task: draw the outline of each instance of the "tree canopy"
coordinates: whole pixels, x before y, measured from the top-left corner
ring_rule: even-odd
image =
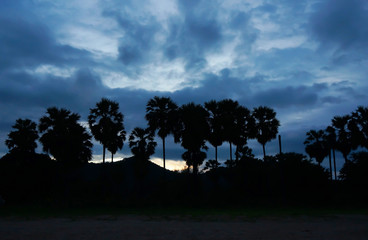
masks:
[[[8,134],[8,138],[5,142],[10,151],[10,152],[33,153],[34,153],[37,146],[36,140],[39,138],[37,130],[37,124],[34,122],[28,119],[17,119],[15,124],[11,127],[15,130],[13,131],[12,131]]]
[[[148,122],[149,127],[153,132],[157,131],[158,136],[162,139],[163,145],[163,163],[165,169],[166,165],[165,161],[166,157],[165,152],[165,138],[170,134],[174,132],[176,122],[178,106],[168,97],[160,97],[156,96],[149,100],[146,107],[146,113],[145,117]]]
[[[40,119],[39,130],[42,135],[39,141],[42,143],[44,151],[51,154],[58,161],[67,164],[87,163],[91,159],[92,155],[91,147],[92,149],[91,137],[83,126],[78,123],[80,117],[77,113],[72,113],[68,110],[61,108],[52,107],[47,109],[46,115]]]
[[[189,103],[182,106],[179,110],[179,120],[177,130],[175,134],[176,141],[180,141],[181,144],[187,151],[182,155],[188,166],[193,166],[193,173],[197,174],[198,170],[198,166],[203,163],[204,158],[205,160],[206,154],[200,149],[207,150],[205,143],[208,138],[210,132],[210,128],[208,122],[208,118],[209,114],[202,106],[193,103]]]
[[[307,137],[304,143],[306,145],[305,149],[310,158],[315,158],[318,164],[320,165],[324,159],[326,156],[327,158],[330,149],[328,145],[327,138],[324,131],[322,130],[317,131],[315,130],[310,130],[310,131],[306,133]]]
[[[126,136],[123,123],[124,118],[123,114],[119,112],[119,104],[106,98],[102,98],[100,102],[96,103],[96,107],[90,109],[90,113],[88,119],[89,126],[93,135],[96,140],[100,142],[103,146],[103,162],[105,162],[105,152],[106,148],[114,154],[118,149],[122,149],[124,140],[125,142]]]
[[[265,146],[265,144],[275,138],[278,132],[278,127],[280,126],[280,122],[279,121],[276,117],[276,112],[272,109],[268,107],[264,106],[259,106],[261,107],[254,108],[252,115],[254,117],[256,132],[257,130],[256,137],[257,141],[261,144],[263,148],[264,158],[266,157]]]
[[[154,140],[154,135],[152,131],[149,128],[145,129],[137,127],[135,128],[134,128],[129,137],[129,146],[131,149],[131,151],[134,155],[140,161],[148,161],[150,156],[154,154],[155,152],[155,148],[157,144]]]

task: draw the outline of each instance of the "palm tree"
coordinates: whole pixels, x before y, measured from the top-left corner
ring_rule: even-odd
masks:
[[[173,132],[175,121],[175,117],[178,106],[168,97],[158,97],[156,96],[148,101],[146,108],[146,115],[145,117],[148,122],[149,128],[154,131],[158,130],[157,135],[162,139],[163,147],[163,163],[165,169],[166,165],[165,161],[166,159],[165,150],[165,139],[169,134]]]
[[[116,153],[117,149],[121,149],[123,147],[123,143],[125,139],[125,134],[123,122],[124,118],[123,114],[119,112],[119,105],[118,103],[105,98],[102,98],[100,102],[97,103],[95,108],[90,108],[90,115],[88,116],[88,120],[89,126],[94,137],[98,141],[103,145],[103,164],[105,161],[105,152],[107,147],[109,147],[109,150],[112,151],[112,161],[113,159],[113,154]]]
[[[8,138],[5,142],[10,151],[10,152],[33,153],[34,153],[37,146],[36,140],[39,138],[37,130],[37,124],[34,122],[28,119],[17,119],[15,124],[11,127],[16,131],[12,131],[8,134]]]
[[[218,164],[218,146],[221,146],[223,141],[223,137],[222,135],[224,131],[223,126],[221,122],[221,113],[219,108],[219,104],[215,100],[211,100],[211,101],[205,103],[204,105],[209,114],[209,118],[210,133],[208,139],[212,146],[214,146],[215,150],[215,160]]]
[[[225,141],[229,142],[230,148],[230,161],[232,161],[232,144],[234,143],[234,139],[237,134],[240,134],[237,131],[235,123],[235,117],[238,106],[239,108],[239,103],[230,99],[225,99],[218,102],[218,107],[219,107],[221,126],[223,127],[222,138],[223,136],[223,141]]]
[[[220,164],[217,160],[208,160],[207,162],[206,160],[205,166],[203,170],[209,170],[209,171],[219,168]]]
[[[155,142],[154,141],[154,135],[150,129],[149,128],[145,129],[137,127],[135,128],[134,128],[129,137],[129,146],[131,149],[131,151],[137,159],[139,161],[144,162],[148,161],[150,156],[154,154],[157,143]]]
[[[339,116],[335,116],[332,120],[332,126],[335,130],[337,132],[336,149],[341,152],[345,160],[345,164],[348,160],[348,158],[347,158],[353,147],[352,144],[352,139],[351,132],[349,129],[349,122],[351,118],[351,116],[350,115],[346,115],[341,117]]]
[[[118,149],[122,149],[124,142],[126,139],[126,134],[125,130],[119,130],[119,125],[113,125],[112,124],[111,129],[108,130],[111,131],[110,136],[115,136],[114,138],[110,139],[106,145],[107,149],[111,152],[111,162],[113,162],[113,156],[117,151]]]
[[[315,158],[319,166],[321,164],[324,159],[328,154],[329,150],[328,144],[326,140],[326,136],[323,130],[316,131],[314,130],[310,130],[310,131],[306,133],[307,137],[304,143],[306,146],[305,150],[310,157],[311,158]]]
[[[325,131],[326,138],[327,144],[329,148],[329,156],[331,156],[331,149],[333,154],[334,171],[335,179],[337,178],[336,171],[336,160],[335,155],[336,139],[336,135],[334,127],[328,126]],[[332,172],[331,167],[331,163],[330,166],[330,172]],[[332,173],[330,173],[331,175],[331,180],[332,178]]]
[[[265,106],[261,106],[257,108],[254,108],[253,113],[252,115],[255,121],[256,137],[257,141],[261,144],[263,148],[264,158],[266,157],[265,146],[265,144],[275,138],[278,132],[278,128],[280,125],[279,121],[276,118],[276,112],[272,109]]]
[[[208,122],[208,118],[209,114],[201,105],[197,105],[193,103],[189,103],[184,105],[180,108],[178,113],[179,115],[177,129],[174,134],[175,134],[175,142],[181,142],[181,145],[187,150],[182,156],[185,161],[189,167],[192,166],[193,168],[193,174],[197,175],[199,165],[201,165],[206,156],[205,152],[200,149],[207,150],[207,146],[205,144],[210,132],[210,128]]]
[[[348,127],[351,133],[352,146],[353,150],[359,147],[363,147],[368,149],[368,108],[363,107],[359,106],[356,111],[355,111],[351,114],[351,118],[349,122]]]
[[[206,157],[206,153],[202,151],[198,150],[186,150],[182,155],[182,159],[187,162],[186,163],[188,167],[192,166],[193,168],[193,174],[196,175],[198,174],[198,169],[201,164],[202,164]]]
[[[43,150],[54,156],[57,161],[69,164],[82,163],[86,163],[91,159],[92,155],[91,148],[92,148],[91,137],[83,126],[78,123],[80,117],[77,113],[72,113],[68,110],[62,108],[60,109],[53,107],[47,109],[46,116],[44,116],[40,119],[39,128],[40,133],[43,133],[40,140],[43,146]]]
[[[253,117],[248,109],[242,106],[238,106],[236,109],[235,114],[235,120],[234,124],[235,130],[234,135],[230,138],[232,138],[232,142],[236,145],[236,149],[235,153],[236,157],[236,161],[238,161],[240,153],[239,154],[240,149],[243,149],[247,143],[248,139],[254,138],[256,135],[255,121]]]

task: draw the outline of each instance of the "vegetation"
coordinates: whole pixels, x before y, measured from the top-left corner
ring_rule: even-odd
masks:
[[[158,131],[158,136],[162,139],[163,147],[163,164],[165,170],[166,166],[165,158],[166,160],[165,151],[165,138],[170,134],[174,132],[175,123],[176,119],[176,112],[178,107],[170,98],[164,97],[159,97],[155,96],[154,98],[150,99],[147,104],[146,111],[147,112],[145,117],[148,122],[149,128],[153,131]]]
[[[78,123],[80,116],[75,113],[71,113],[69,110],[52,107],[47,109],[46,115],[40,119],[39,127],[39,131],[43,134],[40,139],[43,146],[43,150],[47,153],[50,153],[58,161],[67,164],[87,163],[91,159],[92,155],[91,148],[92,148],[91,137],[87,132],[85,128]]]
[[[33,153],[34,153],[37,146],[36,140],[39,138],[37,130],[37,124],[34,122],[28,119],[17,119],[15,125],[11,126],[16,130],[12,131],[8,134],[8,138],[5,142],[5,143],[9,149],[10,152]]]
[[[349,115],[334,117],[330,126],[323,130],[311,130],[306,133],[305,147],[310,159],[299,153],[282,153],[275,155],[266,155],[265,144],[276,137],[280,124],[273,109],[262,106],[251,110],[230,99],[206,102],[203,106],[192,102],[179,107],[169,98],[156,97],[148,101],[146,112],[147,128],[134,127],[129,136],[129,146],[134,156],[123,161],[104,163],[106,147],[113,155],[123,147],[126,134],[123,123],[123,114],[119,112],[119,103],[104,98],[91,109],[88,121],[92,134],[103,146],[103,164],[87,163],[91,158],[92,138],[84,127],[79,123],[81,116],[66,109],[53,107],[47,109],[45,115],[40,119],[37,133],[37,124],[28,119],[17,119],[5,142],[10,152],[0,159],[0,195],[9,203],[30,203],[73,206],[92,206],[101,204],[124,206],[160,205],[171,206],[178,204],[186,206],[198,205],[217,206],[229,203],[240,205],[266,202],[286,204],[301,203],[336,203],[347,202],[365,205],[368,199],[366,191],[368,184],[365,174],[368,169],[368,153],[360,150],[368,147],[368,108],[360,107]],[[174,140],[185,149],[182,158],[193,171],[171,172],[152,163],[148,160],[156,151],[155,132],[163,141],[163,158],[165,167],[165,139],[170,134],[174,134]],[[230,146],[230,157],[223,166],[217,159],[217,148],[227,141]],[[249,139],[256,138],[263,148],[263,159],[258,159],[247,145]],[[338,176],[336,172],[335,150],[340,151],[344,157],[345,163]],[[200,168],[207,156],[208,143],[215,147],[216,159],[206,161],[204,168]],[[36,153],[38,135],[45,154]],[[329,171],[322,167],[322,162],[329,155]],[[332,158],[333,156],[335,180],[339,177],[339,181],[332,181]],[[234,161],[232,157],[232,146],[236,147]]]
[[[186,162],[188,167],[193,167],[193,173],[196,174],[198,173],[198,168],[203,162],[206,157],[206,153],[200,150],[207,150],[205,143],[208,138],[210,131],[208,120],[208,113],[201,105],[197,105],[193,103],[189,103],[182,106],[179,110],[179,120],[176,129],[175,135],[176,141],[180,142],[181,144],[187,151],[183,153],[182,157]]]
[[[264,158],[266,158],[265,144],[275,138],[278,132],[278,128],[280,125],[279,121],[276,118],[276,111],[275,113],[273,109],[263,106],[261,106],[257,108],[254,108],[253,113],[253,117],[255,121],[255,128],[257,132],[256,137],[257,141],[262,145],[263,149]]]
[[[157,144],[154,140],[154,136],[150,129],[144,129],[136,127],[133,130],[129,137],[129,146],[131,149],[131,151],[138,160],[143,161],[148,161],[150,156],[154,154],[155,152],[155,148]]]
[[[315,158],[319,166],[322,162],[325,157],[327,157],[329,149],[327,141],[326,136],[323,130],[316,131],[314,130],[310,130],[310,131],[306,133],[307,137],[306,141],[304,143],[306,146],[305,150],[310,157],[311,158]]]
[[[124,118],[123,114],[119,112],[119,105],[118,103],[105,98],[102,98],[100,102],[97,103],[95,108],[90,109],[90,114],[88,117],[88,122],[92,133],[96,140],[100,142],[103,146],[103,162],[105,162],[105,153],[106,147],[112,154],[112,162],[113,160],[113,154],[115,154],[118,149],[122,149],[125,138],[126,132],[124,131],[123,118]]]

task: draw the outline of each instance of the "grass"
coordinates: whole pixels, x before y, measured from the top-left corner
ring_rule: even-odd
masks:
[[[0,207],[0,217],[11,218],[31,219],[44,218],[69,218],[73,219],[89,217],[109,216],[108,219],[113,219],[118,217],[131,215],[148,217],[150,219],[188,219],[202,221],[200,220],[233,219],[254,219],[262,217],[297,217],[301,216],[320,217],[351,214],[357,214],[368,215],[368,209],[355,207],[332,207],[322,208],[297,206],[277,207],[262,206],[248,207],[228,207],[220,208],[198,207],[160,207],[128,208],[91,207],[79,208],[62,208],[39,206],[6,206]]]

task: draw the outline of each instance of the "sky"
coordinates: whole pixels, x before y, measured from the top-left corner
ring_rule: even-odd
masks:
[[[368,2],[364,0],[179,0],[67,0],[0,0],[0,156],[9,151],[4,143],[17,118],[28,118],[37,122],[44,115],[47,108],[54,106],[66,108],[81,115],[82,124],[86,124],[89,111],[102,97],[117,101],[124,116],[124,123],[128,133],[135,127],[147,127],[144,117],[146,102],[154,96],[170,96],[178,105],[193,102],[200,104],[213,99],[218,100],[230,98],[250,109],[262,105],[274,108],[281,123],[279,131],[282,137],[283,150],[304,153],[305,133],[311,129],[321,129],[327,127],[334,116],[349,114],[360,105],[367,106],[368,94]],[[167,158],[172,166],[183,167],[183,162],[179,161],[184,150],[169,137],[167,145]],[[278,151],[277,140],[266,143],[266,152],[273,155]],[[93,155],[94,162],[100,160],[102,149],[98,142],[94,142]],[[250,140],[249,145],[257,156],[262,155],[262,149],[255,140]],[[223,144],[219,151],[220,160],[226,160],[228,155],[228,144]],[[117,156],[122,157],[132,155],[126,143]],[[161,142],[158,138],[158,145],[154,158],[157,163],[162,155]],[[214,150],[209,145],[208,158],[214,158]]]

